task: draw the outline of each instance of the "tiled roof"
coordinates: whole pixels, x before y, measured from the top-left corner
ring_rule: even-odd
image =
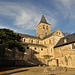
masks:
[[[66,36],[60,39],[59,41],[55,46],[55,48],[61,46],[68,44],[75,42],[75,33],[72,34],[67,36]],[[64,39],[66,39],[66,43],[65,44]]]

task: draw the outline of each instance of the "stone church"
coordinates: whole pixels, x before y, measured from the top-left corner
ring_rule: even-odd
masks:
[[[51,24],[48,23],[45,18],[43,14],[39,24],[36,26],[36,36],[25,34],[19,33],[19,34],[22,38],[22,43],[25,47],[26,51],[25,53],[28,60],[29,59],[35,58],[36,60],[36,58],[40,60],[43,60],[45,58],[43,57],[47,55],[52,57],[50,57],[50,63],[48,59],[48,62],[45,62],[46,64],[51,65],[56,65],[63,66],[61,65],[60,64],[59,57],[58,56],[62,57],[61,56],[62,54],[63,57],[64,55],[63,56],[62,53],[62,51],[58,52],[56,51],[59,51],[60,47],[59,49],[58,47],[63,45],[59,45],[58,43],[63,37],[64,39],[64,36],[62,32],[58,29],[56,31],[52,32],[51,31]],[[64,62],[66,61],[61,60]],[[72,65],[75,66],[75,64]],[[75,37],[74,40],[75,42]],[[73,52],[75,52],[74,50]],[[66,46],[66,43],[65,44]]]

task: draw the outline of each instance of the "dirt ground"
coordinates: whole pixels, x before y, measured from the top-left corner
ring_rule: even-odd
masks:
[[[16,69],[12,70],[4,71],[0,72],[0,75],[51,75],[49,74],[48,74],[44,72],[45,68],[48,68],[44,66],[45,67],[41,66],[43,67],[39,66],[41,67],[38,66],[37,67],[33,67],[21,68]],[[66,72],[57,74],[54,75],[75,75],[75,67],[74,69],[70,68],[68,68]]]

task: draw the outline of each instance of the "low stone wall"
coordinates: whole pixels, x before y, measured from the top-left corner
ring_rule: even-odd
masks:
[[[49,66],[53,65],[57,66],[56,60],[52,60],[49,62]]]
[[[39,61],[40,61],[44,64],[49,66],[53,65],[57,66],[56,59],[50,60],[52,59],[39,59]]]

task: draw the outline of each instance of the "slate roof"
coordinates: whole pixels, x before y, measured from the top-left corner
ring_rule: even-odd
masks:
[[[18,34],[22,37],[27,37],[31,38],[40,39],[40,37],[35,36],[26,34],[20,33],[15,33]]]
[[[75,42],[75,33],[74,32],[73,34],[66,36],[60,39],[58,43],[56,44],[54,48],[58,47],[69,44]],[[64,43],[64,39],[66,39],[66,43]]]
[[[43,14],[40,22],[40,23],[44,23],[48,24]]]
[[[42,39],[39,37],[31,35],[20,33],[15,33],[18,34],[22,37],[25,37],[38,39],[42,40],[47,38],[51,36],[52,36],[55,31],[51,33]]]
[[[28,43],[21,43],[24,45],[34,45],[32,46],[36,45],[34,46],[39,46],[47,48],[46,46],[40,44]]]

